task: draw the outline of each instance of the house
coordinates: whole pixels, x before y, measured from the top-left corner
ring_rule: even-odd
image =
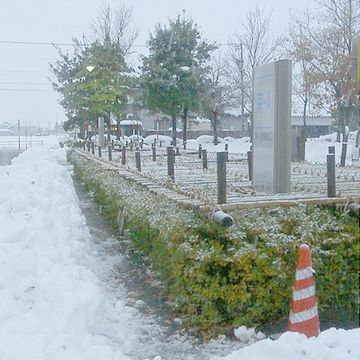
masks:
[[[330,116],[306,116],[306,121],[307,137],[317,137],[331,133],[331,127],[334,121],[334,119]],[[295,114],[292,118],[292,129],[299,130],[301,131],[304,127],[303,117]]]
[[[14,131],[11,128],[12,126],[13,125],[6,121],[1,124],[0,125],[0,136],[10,136],[14,135]]]

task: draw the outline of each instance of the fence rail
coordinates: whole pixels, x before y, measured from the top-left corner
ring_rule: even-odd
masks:
[[[43,145],[43,140],[19,140],[21,141],[15,140],[0,140],[0,148],[3,147],[19,148],[23,149],[28,147],[32,147],[34,145]]]

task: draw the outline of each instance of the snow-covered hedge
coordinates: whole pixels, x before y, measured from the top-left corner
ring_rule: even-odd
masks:
[[[309,243],[313,250],[313,266],[316,271],[316,284],[320,310],[330,310],[333,317],[339,309],[349,317],[354,317],[358,312],[359,291],[358,284],[358,271],[360,231],[355,218],[337,215],[332,211],[315,207],[300,207],[288,209],[270,209],[241,211],[232,213],[235,225],[229,229],[219,227],[204,217],[180,208],[166,198],[150,192],[140,185],[120,177],[115,171],[103,169],[91,161],[74,153],[69,156],[76,173],[94,194],[95,199],[101,206],[102,212],[116,226],[116,216],[120,208],[125,208],[125,227],[128,235],[139,250],[150,258],[152,268],[164,283],[166,293],[187,328],[201,334],[212,335],[243,325],[250,327],[263,325],[287,318],[296,263],[297,247],[303,242]]]

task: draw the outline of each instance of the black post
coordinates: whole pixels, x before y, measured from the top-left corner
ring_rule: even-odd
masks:
[[[98,149],[98,155],[100,159],[102,156],[101,147],[99,144]]]
[[[112,161],[112,148],[111,144],[109,145],[108,146],[108,157],[109,161]]]
[[[114,150],[114,141],[112,138],[111,142],[112,150]]]
[[[92,140],[91,145],[91,151],[94,156],[95,154],[95,144]]]
[[[327,187],[328,197],[334,197],[336,196],[336,192],[335,171],[335,147],[331,146],[330,148],[329,146],[329,152],[327,156]]]
[[[207,151],[208,150],[204,149],[202,151],[202,162],[203,170],[207,169],[208,168],[207,161]]]
[[[226,142],[225,147],[226,157],[226,161],[228,161],[228,145]]]
[[[248,168],[248,175],[249,181],[252,181],[253,180],[252,165],[252,150],[251,150],[247,152]]]
[[[305,130],[306,129],[302,128],[300,134],[300,161],[304,161],[305,159],[305,149],[306,145]]]
[[[141,164],[140,153],[139,148],[137,148],[135,154],[136,167],[139,172],[141,172]]]
[[[156,147],[154,146],[152,146],[152,161],[156,161]]]
[[[172,146],[168,146],[170,147],[167,147],[167,161],[168,175],[174,182],[174,163],[175,161],[174,150]]]
[[[346,160],[347,146],[347,142],[343,142],[342,145],[342,149],[340,163],[340,167],[345,167]]]
[[[122,154],[122,165],[125,165],[126,163],[126,145],[123,145],[122,148],[122,152],[121,150]]]
[[[225,204],[226,202],[226,170],[227,152],[217,152],[217,203],[220,204]]]
[[[199,159],[201,159],[202,153],[202,146],[203,145],[199,144],[198,151],[198,155]]]
[[[89,153],[91,149],[90,148],[90,143],[91,142],[87,141],[87,150]]]

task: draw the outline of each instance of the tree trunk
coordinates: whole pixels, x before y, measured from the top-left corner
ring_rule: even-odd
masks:
[[[306,116],[308,100],[306,97],[304,101],[303,114],[303,120],[304,134],[304,138],[306,142],[307,136],[307,129]]]
[[[175,148],[176,146],[176,138],[177,122],[176,115],[173,114],[171,115],[172,119],[172,144]]]
[[[108,126],[107,133],[107,138],[108,144],[111,144],[111,114],[109,111],[107,114],[107,128]]]
[[[117,140],[120,140],[121,136],[120,122],[120,118],[118,116],[117,121]]]
[[[341,133],[345,133],[343,131],[343,110],[342,105],[340,101],[338,101],[337,110],[337,133],[336,142],[341,142]]]
[[[213,120],[212,125],[213,123],[214,140],[214,145],[217,145],[218,143],[218,133],[217,124],[218,126],[217,121],[218,115],[217,111],[213,111]]]
[[[188,108],[185,107],[183,113],[182,117],[183,123],[183,146],[184,150],[186,150],[187,134],[187,124],[188,112]]]

